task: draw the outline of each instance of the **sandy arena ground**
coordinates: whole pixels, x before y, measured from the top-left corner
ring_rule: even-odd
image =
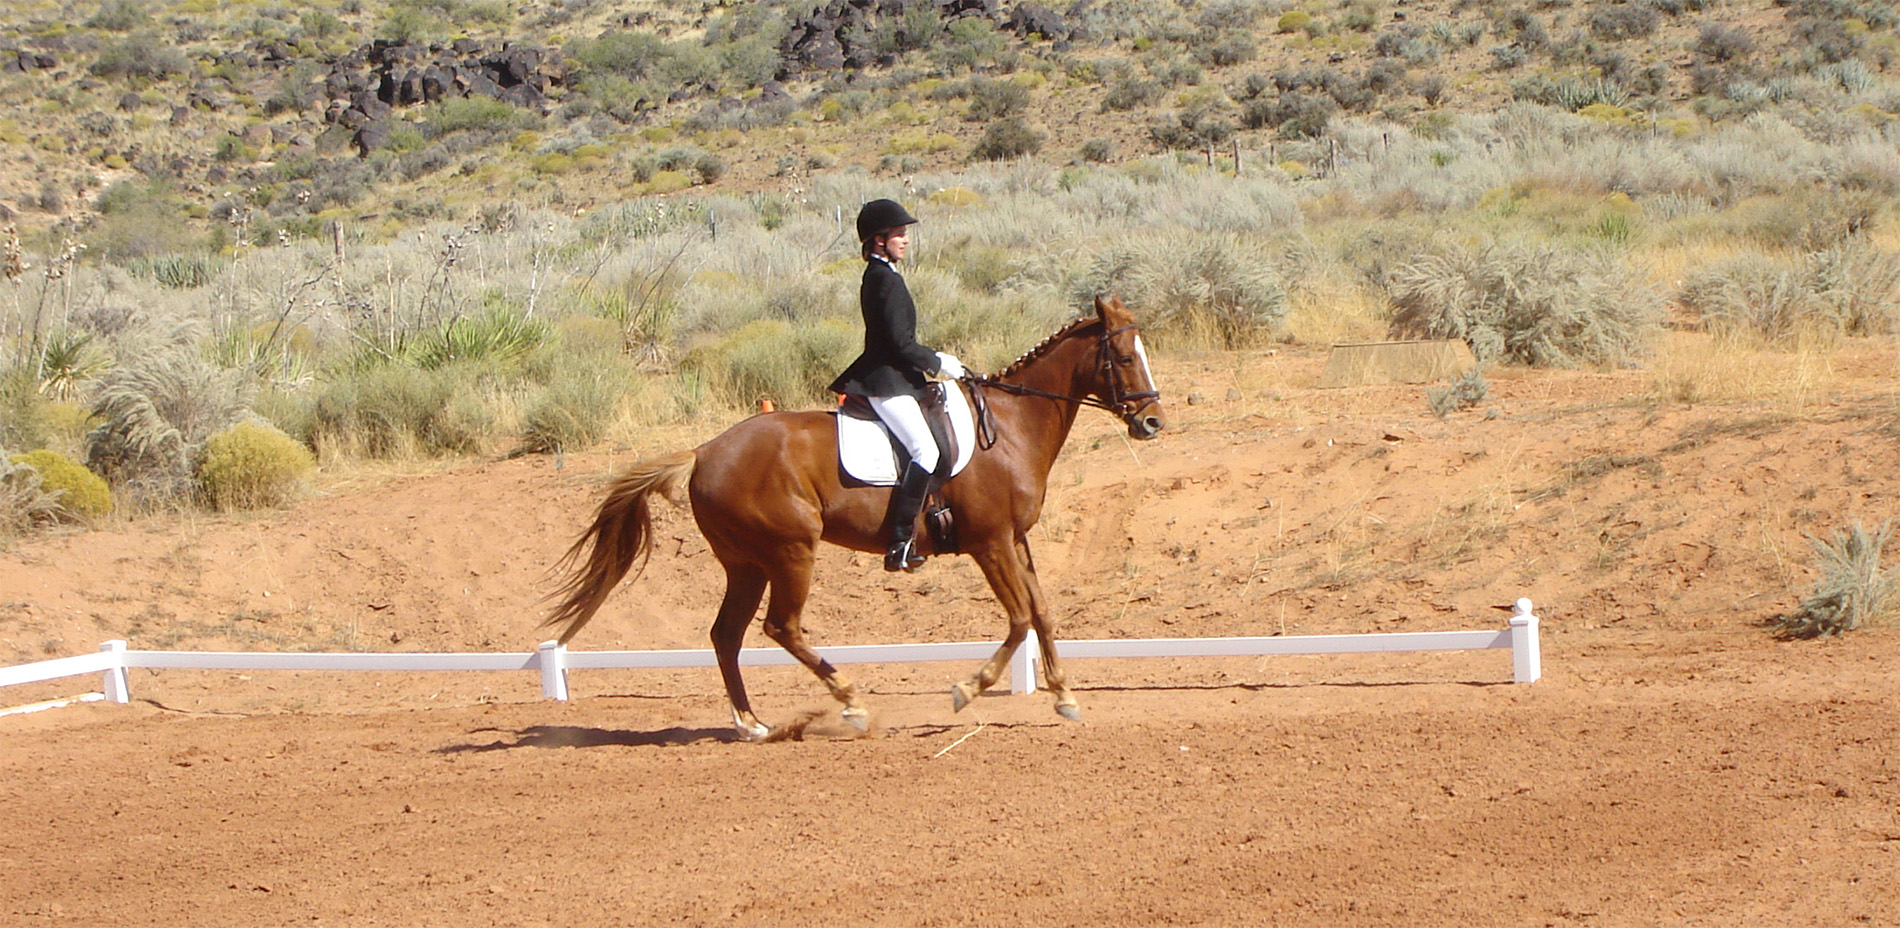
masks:
[[[1080,638],[1301,634],[1503,627],[1502,603],[1530,596],[1543,620],[1544,680],[1512,685],[1509,652],[1070,662],[1086,721],[1062,723],[1044,695],[993,694],[953,714],[947,686],[975,668],[950,663],[854,667],[874,698],[870,737],[845,729],[819,683],[795,667],[747,672],[760,714],[803,735],[765,746],[734,742],[716,671],[575,672],[573,702],[542,702],[535,675],[134,671],[130,707],[95,703],[0,718],[0,926],[786,924],[891,925],[1900,925],[1900,629],[1884,626],[1821,642],[1777,642],[1761,623],[1792,608],[1815,582],[1804,537],[1900,513],[1895,351],[1853,345],[1830,358],[1823,401],[1683,404],[1655,400],[1652,374],[1497,371],[1484,406],[1436,419],[1417,385],[1315,390],[1322,355],[1292,351],[1168,359],[1157,368],[1174,426],[1159,442],[1130,444],[1110,417],[1085,411],[1052,478],[1047,516],[1031,540],[1065,635]],[[549,567],[584,523],[615,466],[708,437],[683,431],[619,450],[325,480],[326,493],[278,513],[143,521],[27,540],[0,554],[0,663],[86,653],[112,637],[138,648],[298,650],[532,650]],[[819,645],[996,638],[1003,621],[972,563],[937,558],[915,576],[885,576],[869,555],[828,552],[806,621]],[[661,545],[645,578],[614,597],[576,648],[702,648],[720,578],[688,515],[662,508]],[[0,707],[74,695],[99,686],[88,676],[0,690]]]

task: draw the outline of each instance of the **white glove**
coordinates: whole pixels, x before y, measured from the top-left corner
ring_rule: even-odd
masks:
[[[967,371],[957,358],[945,352],[938,352],[937,356],[939,367],[937,374],[929,379],[936,380],[956,380],[967,376]]]

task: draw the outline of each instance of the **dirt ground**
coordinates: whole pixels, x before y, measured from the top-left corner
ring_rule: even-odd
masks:
[[[870,924],[875,925],[1900,925],[1900,629],[1880,627],[1825,641],[1779,642],[1762,625],[1813,589],[1807,535],[1899,515],[1900,369],[1890,343],[1837,351],[1810,402],[1681,403],[1657,400],[1654,374],[1493,371],[1485,404],[1436,419],[1420,385],[1315,389],[1324,354],[1296,349],[1164,359],[1156,366],[1173,423],[1160,441],[1131,444],[1111,417],[1086,411],[1053,475],[1046,518],[1031,540],[1065,635],[1077,638],[1297,634],[1504,627],[1499,605],[1529,596],[1543,620],[1544,680],[1512,685],[1509,652],[1070,662],[1086,720],[1061,722],[1045,695],[992,694],[953,714],[947,685],[975,668],[949,663],[853,668],[873,695],[874,731],[856,738],[811,676],[790,667],[747,672],[762,717],[802,725],[802,738],[763,745],[735,743],[715,671],[575,671],[571,703],[543,702],[533,673],[353,674],[133,671],[131,706],[94,703],[0,717],[0,925]],[[137,648],[301,650],[532,650],[548,569],[585,521],[615,466],[708,437],[684,430],[598,453],[326,477],[324,493],[282,512],[133,522],[25,541],[0,554],[0,664],[84,653],[115,637]],[[829,551],[807,616],[818,645],[996,638],[1003,623],[973,564],[936,558],[915,576],[885,576],[870,556]],[[574,642],[580,648],[701,648],[720,581],[686,514],[666,510],[653,565]],[[0,707],[80,694],[99,683],[85,677],[0,690]]]

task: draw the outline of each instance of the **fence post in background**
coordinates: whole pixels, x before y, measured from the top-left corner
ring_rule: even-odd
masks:
[[[544,699],[566,701],[569,697],[567,682],[567,649],[560,642],[549,640],[538,645],[538,661]]]
[[[1539,619],[1533,612],[1533,603],[1527,598],[1519,598],[1513,606],[1513,614],[1509,620],[1514,668],[1514,683],[1535,683],[1541,676],[1541,659],[1539,637]]]
[[[1040,647],[1038,636],[1032,627],[1012,657],[1010,665],[1011,692],[1017,694],[1026,694],[1035,692],[1037,688],[1037,665],[1039,661]]]
[[[123,640],[110,640],[100,646],[99,651],[115,654],[114,663],[103,672],[103,682],[102,689],[106,699],[116,703],[124,704],[129,703],[129,679],[124,654],[127,649],[127,642]]]

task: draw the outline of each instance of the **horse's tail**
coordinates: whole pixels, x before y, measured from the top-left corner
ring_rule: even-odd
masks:
[[[561,597],[561,602],[543,623],[543,627],[564,626],[558,639],[564,645],[588,622],[637,561],[643,570],[651,551],[652,521],[649,497],[655,490],[678,504],[686,499],[682,492],[696,465],[695,451],[686,451],[662,458],[638,462],[614,481],[594,520],[554,567],[554,572],[571,574],[549,597]]]

